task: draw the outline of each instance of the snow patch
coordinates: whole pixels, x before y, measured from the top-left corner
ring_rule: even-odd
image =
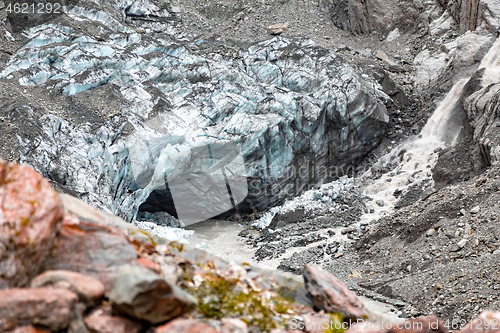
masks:
[[[154,234],[160,237],[170,241],[177,241],[181,243],[189,244],[187,238],[193,235],[194,231],[190,230],[186,230],[181,228],[170,227],[164,226],[160,226],[153,222],[143,221],[135,221],[134,224],[137,227],[149,233]]]

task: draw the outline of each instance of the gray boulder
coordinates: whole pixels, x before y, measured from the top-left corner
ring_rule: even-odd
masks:
[[[177,287],[168,283],[158,275],[147,269],[140,266],[125,265],[121,269],[109,294],[109,299],[114,310],[154,324],[158,324],[179,316],[191,310],[195,304],[194,298]]]
[[[344,314],[344,320],[348,320],[357,321],[358,319],[367,320],[370,314],[360,299],[341,281],[327,272],[314,266],[306,265],[303,274],[307,291],[315,306],[324,311],[332,313],[338,312]]]

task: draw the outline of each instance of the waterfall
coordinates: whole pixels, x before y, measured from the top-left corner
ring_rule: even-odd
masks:
[[[439,104],[431,117],[418,135],[400,144],[385,155],[381,157],[374,167],[362,176],[366,179],[371,179],[378,170],[382,169],[384,173],[377,180],[369,180],[364,193],[373,199],[368,205],[371,209],[370,213],[363,215],[362,221],[373,221],[388,213],[392,212],[397,201],[395,194],[396,191],[404,193],[411,186],[416,184],[426,187],[433,187],[432,168],[437,161],[439,149],[456,144],[462,129],[462,123],[464,115],[461,111],[461,99],[464,88],[470,77],[466,77],[457,81]],[[500,38],[498,38],[478,66],[485,69],[482,79],[482,86],[484,87],[492,83],[500,82]]]
[[[496,83],[500,82],[500,38],[497,39],[486,55],[483,58],[480,64],[479,68],[485,68],[485,72],[482,79],[482,86],[484,87],[492,83]]]

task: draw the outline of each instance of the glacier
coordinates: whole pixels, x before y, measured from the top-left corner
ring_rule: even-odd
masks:
[[[176,214],[174,201],[189,206],[195,205],[207,218],[227,210],[226,186],[222,186],[211,195],[199,179],[185,194],[174,195],[187,186],[180,180],[209,175],[217,184],[228,184],[227,174],[213,172],[231,163],[239,184],[246,183],[245,189],[231,185],[231,207],[240,202],[237,212],[250,212],[275,206],[316,186],[343,176],[370,151],[377,146],[384,134],[389,118],[384,104],[389,98],[376,82],[361,76],[360,70],[349,65],[332,51],[320,47],[306,39],[276,37],[227,54],[214,51],[212,46],[218,41],[202,40],[194,42],[178,41],[170,32],[175,30],[175,14],[153,2],[118,1],[110,12],[92,2],[82,2],[65,10],[67,16],[24,31],[28,42],[12,56],[0,75],[0,80],[18,83],[28,89],[39,89],[52,98],[43,115],[32,114],[42,129],[38,136],[29,140],[18,134],[21,156],[20,161],[31,165],[42,174],[74,191],[87,202],[131,221],[141,212]],[[133,25],[127,16],[153,15],[165,28],[164,33],[155,34]],[[167,225],[180,225],[178,219],[165,219]],[[210,147],[211,160],[199,154]],[[177,183],[177,192],[171,192]]]

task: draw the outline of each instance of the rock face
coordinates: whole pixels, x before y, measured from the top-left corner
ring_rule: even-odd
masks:
[[[44,260],[53,244],[57,233],[62,223],[63,211],[62,205],[57,193],[51,187],[49,182],[29,167],[8,163],[0,159],[0,288],[28,285],[29,279],[39,273]]]
[[[74,308],[79,296],[68,290],[48,288],[24,289],[15,289],[0,290],[0,330],[4,332],[19,326],[32,324],[41,326],[54,331],[61,330],[67,328],[74,315]]]
[[[365,1],[357,0],[325,0],[321,3],[331,15],[332,20],[337,27],[358,34],[373,32],[386,33],[398,27],[407,30],[418,25],[429,27],[432,34],[440,34],[451,27],[455,21],[462,33],[469,30],[474,31],[479,27],[494,33],[500,26],[500,6],[496,0],[443,0],[420,2],[422,1],[370,0]]]
[[[460,106],[466,116],[464,123],[464,132],[463,139],[454,147],[447,148],[441,152],[438,162],[434,170],[434,178],[437,183],[451,183],[459,179],[467,178],[482,171],[500,159],[500,115],[498,111],[499,106],[500,86],[498,82],[500,78],[498,60],[499,62],[500,39],[497,39],[479,65],[478,69],[472,74],[465,87],[460,100]]]
[[[382,32],[386,32],[391,30],[398,26],[410,26],[415,22],[419,15],[419,11],[413,1],[381,0],[371,0],[367,1],[355,0],[348,0],[348,9],[351,31],[358,34],[375,31]]]
[[[468,32],[454,40],[441,46],[441,51],[433,53],[427,49],[422,51],[414,58],[413,63],[416,69],[414,80],[415,87],[419,93],[423,93],[431,87],[439,86],[457,74],[464,75],[472,75],[477,68],[481,59],[493,43],[491,36],[486,36],[472,32]]]
[[[469,30],[473,31],[478,27],[483,26],[492,32],[496,32],[500,26],[500,4],[494,0],[449,0],[447,6],[449,11],[454,18],[458,23],[462,32]]]
[[[109,297],[112,305],[115,310],[126,314],[141,320],[145,320],[153,324],[158,324],[179,316],[195,307],[193,298],[177,287],[170,284],[158,275],[145,268],[127,265],[122,267],[114,283],[113,288],[110,292]]]
[[[342,282],[334,276],[323,270],[306,264],[303,275],[306,287],[309,294],[315,306],[328,312],[338,312],[344,315],[345,320],[350,319],[354,321],[358,319],[367,320],[369,315],[360,299]]]
[[[320,3],[329,14],[336,27],[358,34],[373,32],[382,33],[386,33],[399,26],[407,29],[412,27],[419,17],[421,11],[415,1],[375,0],[362,1],[360,0],[324,0]]]
[[[4,84],[48,91],[51,96],[37,105],[21,97],[13,104],[11,96],[0,98],[10,117],[17,119],[19,111],[25,109],[30,130],[21,137],[19,160],[31,165],[51,179],[75,191],[86,201],[131,220],[139,210],[173,212],[174,186],[189,188],[183,184],[201,173],[210,178],[217,174],[216,182],[223,182],[220,165],[232,161],[222,159],[215,167],[209,162],[218,146],[223,153],[227,144],[237,148],[245,165],[235,173],[249,186],[240,193],[233,193],[233,203],[224,195],[225,203],[231,208],[248,195],[242,209],[264,209],[301,192],[303,188],[343,175],[347,166],[358,161],[376,146],[384,134],[388,118],[382,100],[387,98],[369,78],[365,79],[333,53],[307,40],[276,38],[243,49],[222,54],[211,51],[220,46],[213,42],[181,43],[167,33],[147,34],[124,18],[137,17],[129,12],[133,2],[121,1],[106,7],[82,2],[70,8],[64,17],[30,30],[26,44],[14,54],[0,76]],[[175,14],[163,5],[145,1],[142,6],[149,10],[139,15],[158,15],[157,29],[168,22],[175,27]],[[217,197],[204,188],[188,194],[204,198]],[[224,205],[220,202],[200,203],[200,210],[210,211],[211,207]],[[297,177],[298,170],[305,170],[302,177]],[[102,27],[103,31],[95,32],[94,26]],[[177,201],[186,201],[186,194]],[[187,200],[196,203],[202,200]]]
[[[464,103],[471,126],[474,128],[473,139],[478,144],[484,163],[489,167],[493,161],[500,161],[500,114],[498,110],[500,109],[500,84],[491,84],[474,93],[465,100]]]

